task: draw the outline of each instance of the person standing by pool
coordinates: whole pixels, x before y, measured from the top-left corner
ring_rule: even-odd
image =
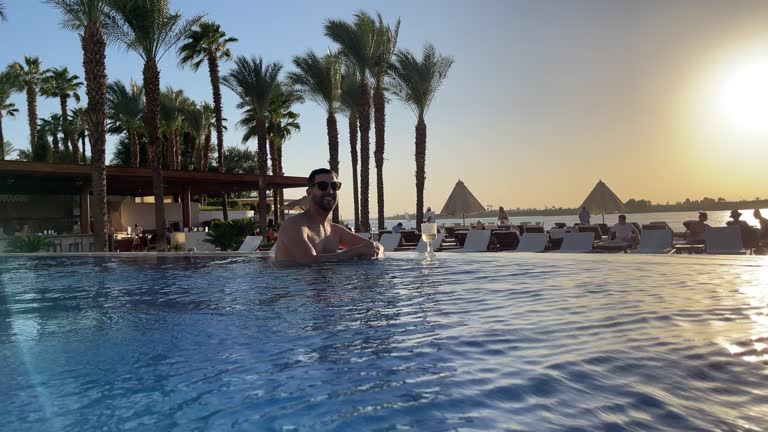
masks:
[[[768,240],[768,219],[762,216],[760,209],[755,209],[753,213],[754,218],[758,221],[759,225],[759,231],[760,231],[759,235],[760,241],[764,241]]]
[[[427,209],[423,217],[423,223],[435,223],[435,216],[431,208],[432,207],[427,207]]]
[[[584,225],[589,225],[591,216],[590,213],[585,206],[582,206],[581,210],[578,216],[579,218],[580,223]]]
[[[500,225],[508,225],[509,223],[509,217],[504,208],[500,206],[499,208],[498,223]]]
[[[373,259],[383,254],[382,246],[354,234],[340,225],[331,223],[330,216],[337,203],[341,183],[337,179],[337,174],[326,168],[320,168],[310,172],[306,193],[310,200],[309,209],[285,220],[279,232],[276,248],[275,260],[283,262],[310,263],[333,260],[356,259]]]

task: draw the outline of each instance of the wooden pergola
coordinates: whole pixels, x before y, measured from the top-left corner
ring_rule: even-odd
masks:
[[[0,161],[0,194],[53,195],[80,195],[80,226],[82,232],[89,232],[89,207],[88,196],[91,190],[91,165],[85,165],[16,161]],[[190,228],[190,203],[192,194],[215,194],[253,191],[262,189],[307,187],[305,177],[189,171],[163,170],[164,195],[180,195],[182,206],[184,227]],[[106,166],[107,195],[135,196],[153,196],[152,183],[152,170],[148,168],[137,168],[113,166]]]

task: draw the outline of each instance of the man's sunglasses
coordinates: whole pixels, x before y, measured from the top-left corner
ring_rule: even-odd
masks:
[[[320,191],[327,191],[330,187],[332,191],[336,192],[341,189],[342,182],[336,181],[331,182],[325,181],[317,181],[317,182],[310,184],[309,187],[310,188],[317,186]]]

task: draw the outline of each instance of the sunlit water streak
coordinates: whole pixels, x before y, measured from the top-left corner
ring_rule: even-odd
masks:
[[[288,269],[276,268],[266,259],[250,257],[66,257],[0,258],[0,424],[3,430],[390,430],[399,428],[417,430],[760,430],[768,413],[768,262],[760,257],[657,257],[626,255],[439,254],[434,262],[424,262],[417,254],[401,253],[378,262],[361,262]]]

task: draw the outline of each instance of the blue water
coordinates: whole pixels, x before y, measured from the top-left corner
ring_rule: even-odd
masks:
[[[284,270],[259,257],[152,256],[138,257],[0,257],[0,428],[4,431],[164,430],[185,431],[207,430],[278,431],[292,430],[389,431],[499,430],[542,431],[763,430],[768,414],[768,263],[761,257],[732,258],[611,255],[442,254],[429,264],[409,252],[380,261],[337,264]]]

